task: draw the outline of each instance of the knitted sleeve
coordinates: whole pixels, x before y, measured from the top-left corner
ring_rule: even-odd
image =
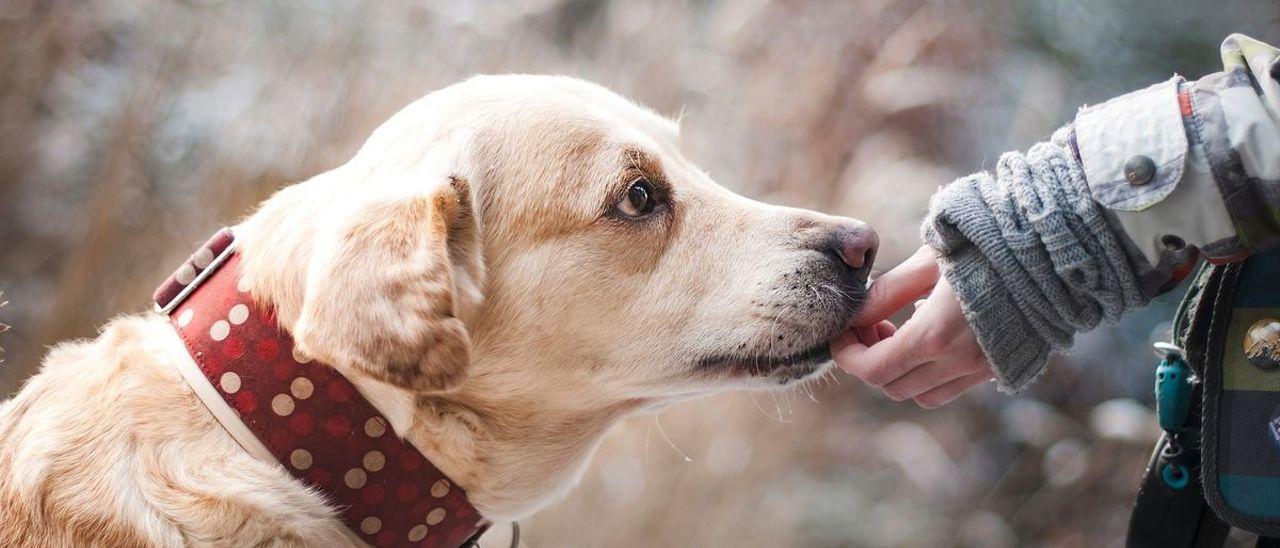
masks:
[[[1114,322],[1125,312],[1147,303],[1126,254],[1098,204],[1091,198],[1082,169],[1070,150],[1063,130],[1050,142],[1036,144],[1026,154],[1013,152],[1001,156],[994,175],[982,172],[958,180],[942,188],[932,199],[930,210],[923,226],[923,238],[937,252],[944,274],[959,297],[965,315],[994,370],[1001,390],[1017,393],[1042,374],[1051,351],[1069,348],[1075,333],[1091,329],[1103,321]]]

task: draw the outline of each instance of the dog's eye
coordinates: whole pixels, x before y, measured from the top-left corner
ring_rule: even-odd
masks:
[[[627,190],[626,194],[617,205],[618,211],[627,217],[636,218],[645,216],[652,212],[655,208],[654,190],[651,184],[646,180],[642,178],[634,181]]]

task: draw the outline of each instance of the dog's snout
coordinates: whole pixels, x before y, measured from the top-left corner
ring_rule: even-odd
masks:
[[[877,233],[865,224],[849,221],[836,226],[828,243],[844,263],[861,275],[865,275],[870,269],[874,261],[879,242]]]

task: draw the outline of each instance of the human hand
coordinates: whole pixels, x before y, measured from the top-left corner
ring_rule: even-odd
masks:
[[[933,250],[925,245],[911,257],[876,280],[869,289],[867,301],[848,329],[831,344],[832,354],[837,366],[868,384],[879,388],[894,401],[912,399],[923,408],[935,408],[949,403],[971,388],[993,378],[992,370],[961,310],[960,304],[952,288],[940,272]],[[916,303],[915,313],[898,330],[886,318],[912,301]]]

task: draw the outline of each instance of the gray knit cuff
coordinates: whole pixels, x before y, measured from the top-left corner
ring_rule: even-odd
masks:
[[[1091,329],[1103,321],[1114,322],[1126,311],[1146,304],[1127,257],[1100,207],[1091,199],[1082,171],[1060,136],[1054,142],[1037,144],[1026,153],[1007,153],[999,160],[995,175],[980,173],[963,178],[941,189],[932,199],[930,213],[923,226],[923,238],[937,253],[945,276],[957,293],[962,309],[993,369],[1001,390],[1018,393],[1043,372],[1051,351],[1069,348],[1077,332]]]
[[[941,261],[943,273],[956,292],[965,318],[974,331],[981,348],[991,364],[998,388],[1004,393],[1018,393],[1044,373],[1051,350],[1049,343],[1032,329],[1009,291],[999,280],[998,275],[981,253],[974,246],[966,246],[949,255]]]

